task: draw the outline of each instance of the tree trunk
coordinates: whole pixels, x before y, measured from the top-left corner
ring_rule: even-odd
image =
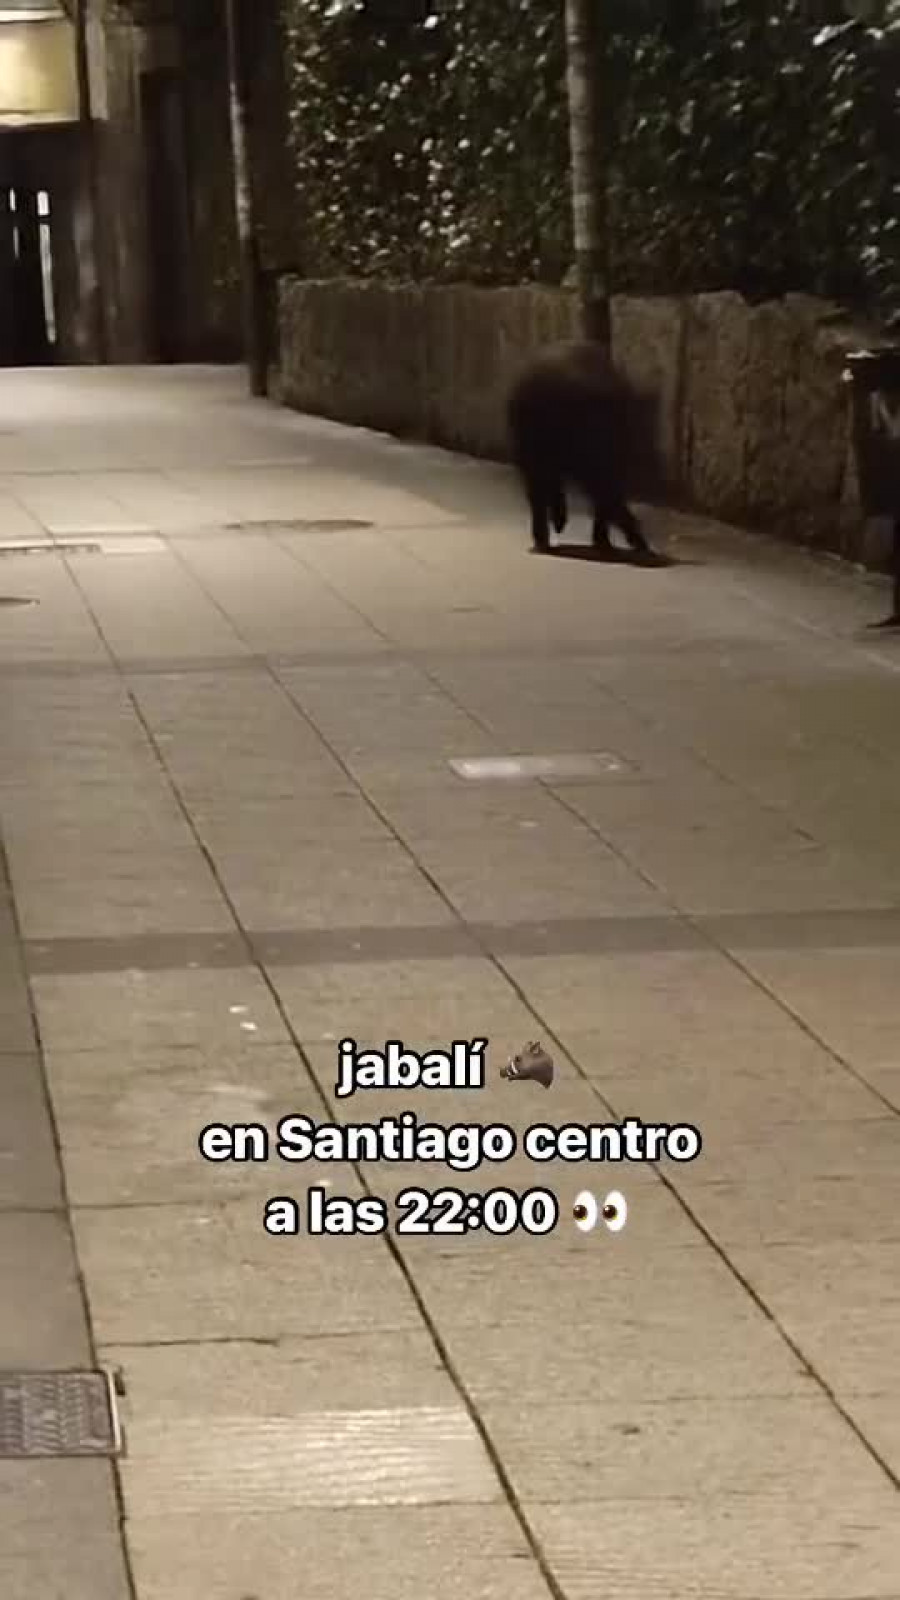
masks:
[[[267,394],[268,384],[265,313],[255,215],[244,65],[241,7],[240,0],[224,0],[229,60],[229,90],[235,205],[240,256],[245,359],[247,363],[251,393],[259,398]]]
[[[93,115],[87,33],[89,0],[76,0],[73,13],[71,5],[65,8],[74,28],[79,107],[81,169],[87,182],[89,219],[87,244],[88,262],[91,283],[90,312],[95,359],[102,364],[108,361],[107,335],[101,267],[101,207],[95,124]]]
[[[565,0],[565,20],[573,237],[581,332],[585,338],[611,344],[611,327],[607,284],[605,210],[602,200],[605,188],[599,150],[599,115],[601,63],[601,32],[596,14],[598,0]]]

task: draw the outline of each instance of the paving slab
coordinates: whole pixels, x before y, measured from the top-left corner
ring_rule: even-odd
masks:
[[[752,1055],[745,1063],[735,1059],[736,1051],[698,1071],[691,1060],[684,1067],[672,1062],[664,1073],[655,1062],[652,1071],[642,1071],[639,1062],[628,1072],[620,1071],[624,1064],[618,1055],[609,1061],[600,1040],[571,1038],[573,1054],[583,1064],[597,1093],[621,1113],[640,1117],[646,1121],[689,1121],[717,1136],[718,1141],[746,1140],[759,1125],[812,1120],[823,1122],[884,1119],[886,1107],[872,1088],[843,1067],[798,1031],[776,1065],[769,1051],[760,1061],[762,1034],[751,1040]]]
[[[864,1070],[866,1065],[897,1064],[897,956],[896,949],[872,947],[860,950],[839,950],[754,952],[744,958],[749,969],[834,1051]]]
[[[859,1068],[860,1074],[894,1111],[900,1113],[900,1066],[895,1066],[888,1063],[882,1065],[875,1063],[864,1063]]]
[[[279,1417],[301,1411],[362,1411],[380,1406],[391,1409],[408,1404],[420,1407],[452,1405],[458,1394],[426,1328],[395,1329],[388,1338],[380,1330],[288,1337],[275,1341],[157,1345],[101,1346],[101,1356],[108,1365],[122,1368],[127,1393],[123,1408],[130,1419],[130,1430],[144,1418],[161,1421],[203,1411],[212,1416]]]
[[[417,1326],[419,1313],[382,1238],[342,1237],[336,1250],[333,1238],[304,1235],[274,1239],[263,1228],[263,1204],[251,1200],[224,1204],[217,1198],[214,1173],[204,1206],[172,1205],[79,1210],[73,1215],[77,1247],[93,1310],[95,1332],[100,1343],[153,1343],[244,1338],[280,1338],[288,1334],[356,1332],[375,1326],[386,1332]],[[272,1194],[291,1194],[291,1185],[279,1176],[272,1185]]]
[[[811,1498],[824,1505],[841,1503],[849,1481],[857,1493],[878,1498],[886,1492],[882,1469],[823,1397],[807,1393],[776,1397],[684,1398],[650,1402],[637,1399],[595,1398],[588,1392],[578,1404],[522,1407],[485,1404],[484,1415],[520,1500],[571,1507],[583,1504],[586,1518],[605,1502],[698,1502],[736,1507],[756,1497],[782,1497],[794,1504]]]
[[[724,1181],[691,1185],[674,1180],[695,1219],[723,1248],[836,1243],[900,1243],[898,1207],[900,1200],[900,1174],[889,1169],[879,1174],[876,1185],[870,1176],[820,1176],[782,1172],[781,1177],[767,1185],[755,1177],[738,1182]]]
[[[570,817],[554,795],[544,787],[538,784],[465,786],[455,783],[444,790],[424,795],[417,791],[396,790],[380,799],[380,809],[392,828],[414,848],[420,839],[446,841],[461,835],[477,837],[492,828],[509,838],[525,832],[541,839],[549,852],[555,844],[568,840],[583,840],[583,831],[577,818]]]
[[[190,1508],[198,1513],[270,1514],[304,1508],[355,1507],[383,1503],[402,1508],[451,1502],[462,1505],[499,1503],[504,1493],[473,1423],[459,1404],[446,1407],[412,1407],[331,1412],[314,1411],[277,1418],[185,1416],[156,1428],[148,1424],[140,1436],[145,1454],[130,1461],[122,1474],[134,1501],[158,1516],[170,1516]]]
[[[839,1396],[845,1393],[889,1394],[896,1377],[896,1360],[900,1327],[900,1305],[896,1291],[900,1246],[896,1241],[879,1242],[838,1240],[813,1244],[791,1243],[763,1249],[734,1247],[733,1257],[739,1270],[772,1311],[796,1345],[800,1345],[830,1388]],[[838,1288],[842,1294],[840,1308],[835,1301]],[[835,1338],[840,1328],[844,1337]]]
[[[565,1593],[572,1600],[592,1600],[599,1592],[613,1600],[639,1600],[650,1592],[662,1600],[678,1600],[688,1580],[698,1592],[733,1600],[752,1595],[760,1600],[837,1600],[846,1595],[866,1595],[875,1600],[896,1600],[896,1530],[890,1524],[890,1490],[869,1495],[860,1494],[850,1503],[790,1500],[773,1494],[719,1503],[610,1500],[574,1507],[527,1504],[525,1508]]]
[[[90,1344],[85,1319],[77,1266],[72,1250],[68,1221],[63,1213],[21,1210],[0,1212],[0,1282],[18,1287],[18,1292],[5,1298],[0,1330],[0,1367],[7,1369],[90,1367]]]
[[[140,933],[231,932],[235,923],[216,885],[203,879],[193,882],[156,876],[140,878],[132,874],[124,877],[61,879],[24,882],[20,875],[18,894],[23,935],[30,940],[50,940],[83,936],[124,937]]]
[[[32,1600],[36,1592],[45,1600],[131,1600],[133,1590],[118,1538],[114,1535],[86,1536],[83,1524],[70,1526],[48,1537],[47,1518],[25,1525],[23,1534],[28,1546],[18,1551],[0,1552],[0,1583],[5,1600]]]
[[[419,1600],[426,1593],[435,1600],[507,1600],[511,1593],[523,1600],[549,1600],[552,1594],[512,1513],[505,1507],[441,1507],[312,1509],[282,1514],[141,1518],[130,1526],[129,1539],[138,1591],[143,1600],[195,1600],[200,1584],[208,1600],[232,1600],[235,1594],[261,1600],[295,1600],[299,1573],[307,1600],[330,1600],[364,1586],[368,1600]]]
[[[417,1333],[281,1341],[278,1346],[238,1345],[112,1351],[122,1367],[127,1393],[130,1449],[122,1470],[126,1507],[134,1517],[216,1514],[228,1509],[238,1516],[281,1513],[302,1508],[356,1505],[490,1504],[502,1500],[502,1490],[473,1423],[427,1337]]]
[[[72,1205],[79,1207],[97,1207],[201,1203],[212,1195],[222,1201],[243,1199],[261,1204],[286,1181],[277,1159],[270,1165],[252,1162],[207,1163],[197,1149],[202,1131],[212,1125],[243,1124],[268,1128],[274,1141],[279,1120],[289,1115],[322,1116],[321,1102],[298,1055],[291,1048],[260,1046],[238,1050],[171,1048],[123,1057],[117,1052],[50,1052],[47,1067]],[[351,1170],[311,1162],[303,1168],[306,1184],[336,1183],[342,1193],[359,1191]]]
[[[871,1447],[888,1466],[895,1476],[900,1475],[900,1419],[892,1392],[880,1394],[850,1394],[844,1401],[845,1408]]]
[[[643,1280],[636,1269],[637,1254],[616,1247],[628,1238],[627,1230],[618,1239],[591,1237],[593,1265],[582,1254],[583,1268],[575,1275],[565,1258],[532,1257],[527,1274],[518,1259],[481,1254],[451,1261],[420,1258],[416,1275],[419,1289],[469,1393],[482,1405],[491,1397],[509,1403],[533,1394],[544,1404],[578,1403],[588,1386],[594,1399],[644,1400],[804,1393],[812,1380],[774,1327],[748,1299],[720,1263],[690,1250],[653,1254],[651,1278],[641,1251]]]
[[[22,986],[17,972],[11,982],[7,978],[0,991],[0,1056],[11,1052],[15,1057],[27,1054],[34,1047],[34,1027],[32,1018],[25,1004],[26,992]]]
[[[718,1139],[712,1131],[698,1160],[680,1167],[680,1182],[687,1191],[712,1182],[732,1181],[756,1184],[766,1189],[788,1171],[797,1179],[843,1177],[866,1174],[876,1183],[881,1173],[896,1173],[900,1154],[900,1131],[895,1117],[888,1115],[854,1120],[772,1122]]]
[[[392,926],[424,926],[454,923],[454,913],[429,879],[396,841],[381,841],[333,847],[308,845],[294,850],[265,867],[257,860],[248,867],[240,860],[222,865],[223,884],[243,926],[249,930],[319,928],[332,922],[337,926],[388,928]]]
[[[0,1054],[0,1099],[3,1109],[3,1119],[0,1125],[0,1212],[10,1210],[60,1210],[63,1204],[61,1177],[53,1128],[50,1122],[40,1056],[34,1050],[24,1055]]]
[[[664,1079],[671,1094],[671,1085],[684,1081],[686,1094],[712,1095],[734,1076],[738,1087],[753,1078],[765,1083],[768,1075],[780,1071],[789,1084],[807,1077],[816,1088],[816,1120],[831,1120],[833,1107],[841,1121],[849,1112],[868,1115],[872,1099],[849,1086],[855,1077],[862,1089],[878,1095],[877,1069],[850,1067],[787,1011],[763,997],[759,1006],[751,1006],[744,1017],[737,1015],[729,1030],[727,1006],[711,1006],[688,1017],[682,1009],[678,1029],[666,1027],[665,1015],[657,1016],[651,1003],[635,1017],[633,1027],[597,1028],[582,1031],[560,1024],[559,1034],[582,1073],[621,1098],[632,1078],[637,1088],[650,1077]],[[884,1114],[875,1106],[874,1115]]]
[[[230,859],[248,867],[261,862],[269,865],[299,845],[320,842],[326,849],[360,841],[391,839],[391,828],[361,795],[353,792],[307,793],[300,799],[245,798],[239,801],[224,793],[192,813],[192,825],[224,872]]]
[[[731,1032],[765,1027],[780,1016],[776,1001],[722,953],[715,951],[612,952],[607,959],[577,954],[548,958],[508,958],[503,964],[511,979],[529,996],[536,1009],[561,1036],[594,1032],[602,1025],[611,1055],[628,1042],[642,1041],[648,1059],[653,1060],[657,1046],[664,1048],[680,1039],[706,1038],[715,1030],[719,1052],[726,1053]]]
[[[362,1047],[379,1048],[389,1038],[401,1038],[413,1048],[429,1049],[458,1037],[482,1037],[507,1043],[512,1051],[534,1037],[535,1017],[505,977],[484,956],[467,958],[346,963],[324,963],[306,967],[271,965],[271,977],[298,1038],[309,1043],[331,1042],[350,1036]]]
[[[190,890],[200,897],[210,898],[209,874],[199,856],[196,841],[183,823],[183,829],[120,816],[118,828],[102,821],[52,828],[52,843],[41,850],[41,838],[47,839],[48,822],[43,816],[26,829],[11,829],[6,833],[17,860],[16,881],[38,898],[45,887],[59,886],[99,901],[108,893],[114,901],[120,885],[131,882],[149,893],[148,885],[160,885],[158,892],[174,899]],[[76,936],[85,930],[77,927]]]
[[[665,912],[665,902],[598,839],[587,836],[567,847],[559,838],[549,851],[544,839],[527,832],[515,837],[486,831],[477,837],[415,842],[415,857],[467,922],[524,922],[605,915]]]
[[[248,964],[219,971],[205,970],[199,961],[195,970],[144,971],[138,967],[124,972],[80,969],[90,975],[38,976],[34,981],[35,1003],[44,1041],[49,1049],[71,1050],[116,1049],[126,1053],[171,1045],[200,1045],[211,1042],[227,1048],[249,1032],[259,1044],[283,1043],[289,1037],[271,995],[256,969]]]

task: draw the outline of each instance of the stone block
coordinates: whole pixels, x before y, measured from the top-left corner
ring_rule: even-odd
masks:
[[[692,501],[701,509],[726,518],[740,519],[745,509],[747,380],[750,357],[750,318],[745,301],[733,292],[698,295],[690,303],[686,347],[685,398],[687,429],[684,448],[686,485]]]
[[[614,298],[612,306],[613,351],[616,359],[632,382],[638,387],[656,393],[659,398],[659,441],[675,493],[680,489],[684,473],[684,418],[682,401],[683,348],[687,324],[684,302],[674,297],[644,298],[622,296]]]

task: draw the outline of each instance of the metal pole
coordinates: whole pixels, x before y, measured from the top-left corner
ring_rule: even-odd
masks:
[[[90,212],[88,247],[89,263],[92,276],[91,313],[96,359],[103,365],[109,360],[102,277],[100,265],[101,214],[100,185],[95,124],[93,116],[87,31],[89,0],[76,0],[74,21],[77,80],[78,85],[80,138],[83,167],[87,180]]]
[[[268,388],[268,371],[261,269],[256,228],[242,41],[240,0],[224,0],[228,54],[229,94],[236,218],[240,255],[245,360],[247,364],[251,393],[259,398],[265,396]]]
[[[583,336],[611,345],[611,326],[606,275],[605,206],[601,203],[603,170],[599,148],[599,122],[600,32],[593,0],[565,0],[566,67],[571,175],[571,195],[576,279]]]

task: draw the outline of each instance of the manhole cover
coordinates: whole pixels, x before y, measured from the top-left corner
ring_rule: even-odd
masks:
[[[538,781],[593,780],[630,771],[628,762],[611,753],[600,752],[584,754],[535,756],[511,756],[450,760],[449,765],[457,775],[469,781]]]
[[[111,1456],[120,1454],[122,1444],[112,1376],[105,1372],[0,1372],[0,1459],[51,1457]]]
[[[39,603],[36,599],[28,597],[0,596],[0,606],[12,607],[37,605]]]
[[[264,531],[268,530],[279,531],[332,532],[360,530],[372,528],[374,524],[369,521],[350,519],[266,519],[252,520],[229,522],[222,524],[226,531],[240,531],[245,530]]]

